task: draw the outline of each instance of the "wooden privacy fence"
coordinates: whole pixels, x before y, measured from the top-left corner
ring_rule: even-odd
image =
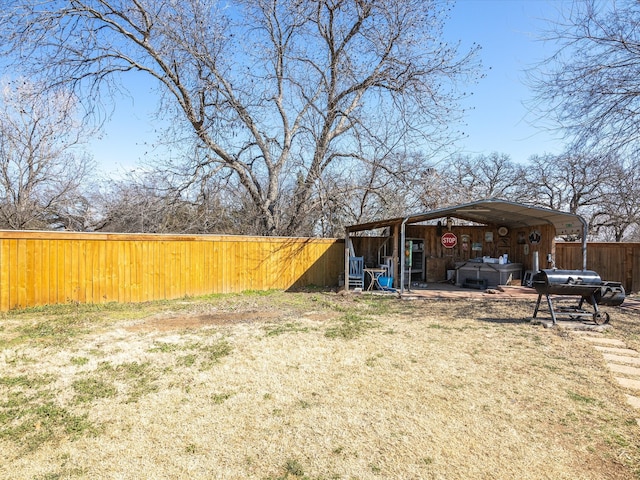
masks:
[[[622,283],[627,293],[640,291],[640,243],[587,243],[587,269],[596,271],[604,281],[616,281]],[[558,268],[567,269],[582,269],[582,257],[581,244],[557,242],[555,262]]]
[[[95,234],[60,232],[0,231],[0,311],[40,305],[74,302],[88,303],[137,302],[249,290],[288,289],[312,285],[335,286],[344,268],[344,240],[328,239],[227,236],[200,235]]]

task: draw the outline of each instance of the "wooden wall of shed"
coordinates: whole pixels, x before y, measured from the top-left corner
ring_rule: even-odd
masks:
[[[406,239],[420,239],[424,241],[424,256],[427,264],[430,259],[441,259],[446,260],[446,269],[453,269],[455,263],[479,257],[487,256],[494,257],[507,253],[510,262],[523,264],[523,270],[529,270],[532,266],[534,252],[538,252],[540,268],[547,268],[546,258],[549,253],[555,257],[555,228],[551,225],[544,225],[510,230],[505,236],[499,236],[498,231],[499,226],[453,226],[451,230],[457,237],[459,243],[453,248],[449,249],[444,247],[441,242],[441,234],[450,230],[443,226],[439,235],[438,226],[406,225]],[[384,252],[382,245],[386,243],[386,250],[390,257],[392,249],[392,238],[376,237],[354,237],[353,241],[356,254],[364,257],[366,266],[374,266],[378,264],[379,252]],[[540,243],[532,244],[528,236],[536,230],[540,233]],[[472,251],[473,243],[482,243],[482,251]],[[465,249],[463,241],[463,235],[469,235],[469,240]],[[487,233],[491,235],[493,241],[485,241]]]
[[[373,267],[378,265],[379,254],[382,258],[382,255],[391,256],[393,248],[391,237],[375,237],[351,237],[356,255],[364,257],[365,266],[369,267]],[[383,245],[386,245],[386,250],[384,249]]]
[[[449,258],[452,268],[454,263],[484,256],[497,257],[506,253],[510,262],[523,264],[524,271],[530,269],[532,265],[533,252],[538,251],[540,268],[546,267],[546,256],[550,253],[555,256],[555,226],[547,225],[510,230],[504,237],[498,234],[498,226],[453,226],[450,231],[455,234],[458,240],[457,245],[451,249],[443,247],[437,226],[419,226],[409,225],[406,230],[407,238],[424,239],[424,252],[425,258]],[[540,241],[537,245],[530,242],[529,235],[535,231],[540,232]],[[482,244],[482,251],[472,251],[473,243]],[[463,235],[469,235],[469,241],[465,250],[463,239]],[[492,237],[492,241],[486,241],[487,233]],[[449,231],[446,227],[442,227],[442,233]]]

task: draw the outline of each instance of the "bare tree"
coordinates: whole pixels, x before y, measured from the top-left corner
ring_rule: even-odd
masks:
[[[565,10],[565,18],[554,24],[546,39],[556,42],[559,46],[558,51],[540,68],[532,71],[533,84],[537,91],[536,105],[546,117],[554,119],[562,131],[574,142],[577,149],[584,151],[626,152],[636,154],[640,146],[640,32],[640,3],[635,0],[600,1],[596,0],[574,0],[571,7]]]
[[[490,198],[502,198],[517,201],[523,199],[522,181],[525,175],[522,167],[514,163],[507,154],[495,152],[488,155],[468,156],[459,155],[447,162],[440,170],[439,174],[441,179],[443,199],[443,206]]]
[[[93,220],[92,229],[96,231],[135,233],[139,232],[154,233],[172,233],[193,234],[216,233],[229,234],[253,234],[251,222],[252,215],[246,213],[247,203],[240,195],[234,195],[231,187],[211,180],[185,190],[176,189],[177,180],[160,175],[156,172],[134,171],[128,173],[125,178],[104,183],[100,193],[93,198],[96,211]]]
[[[632,240],[640,225],[640,162],[636,161],[627,166],[621,160],[611,166],[609,181],[602,187],[605,191],[597,205],[593,208],[589,222],[594,235],[597,239],[620,242],[626,240]]]
[[[559,44],[557,52],[532,74],[533,84],[537,91],[536,105],[544,115],[553,119],[571,142],[569,153],[556,157],[538,157],[532,160],[533,171],[529,183],[531,190],[544,197],[543,204],[553,208],[561,207],[581,214],[590,220],[591,235],[619,241],[638,228],[638,188],[636,166],[624,164],[619,158],[634,159],[640,150],[640,31],[637,27],[640,22],[640,3],[634,0],[618,0],[613,2],[593,0],[574,0],[569,8],[563,10],[564,16],[560,21],[555,22],[545,38]]]
[[[381,218],[400,217],[411,211],[415,212],[437,207],[435,200],[441,193],[434,188],[438,182],[436,170],[422,152],[393,152],[387,147],[386,157],[379,152],[370,156],[378,161],[358,161],[358,168],[342,171],[333,170],[323,178],[318,190],[322,203],[318,209],[320,220],[318,224],[323,228],[313,233],[328,236],[343,236],[345,225],[361,223]]]
[[[462,94],[458,84],[471,79],[475,73],[474,48],[462,54],[442,40],[442,28],[446,15],[446,3],[438,0],[244,0],[230,3],[211,0],[186,0],[174,3],[163,0],[85,0],[63,1],[24,0],[5,7],[2,13],[0,39],[7,57],[19,55],[18,63],[32,75],[46,76],[53,85],[71,85],[89,102],[118,75],[133,71],[142,72],[155,80],[163,99],[163,112],[176,114],[176,131],[194,137],[201,154],[189,158],[189,182],[198,184],[203,176],[232,174],[251,201],[262,234],[293,234],[308,230],[309,219],[322,200],[318,187],[329,172],[353,168],[359,160],[381,161],[354,155],[355,150],[371,154],[381,145],[448,144],[443,125],[456,115],[456,101]]]
[[[629,228],[628,232],[625,236],[625,237],[624,241],[633,242],[640,242],[640,226],[639,224],[635,224]]]
[[[593,217],[596,212],[602,211],[603,201],[607,199],[611,189],[617,178],[618,158],[611,155],[582,155],[574,153],[566,153],[558,155],[544,155],[530,157],[526,172],[526,177],[521,188],[527,193],[526,202],[548,208],[578,214],[589,220]]]
[[[532,202],[548,208],[576,213],[584,212],[586,208],[598,205],[605,191],[605,186],[611,178],[612,159],[607,157],[589,157],[581,155],[569,154],[554,155],[548,154],[540,156],[534,156],[530,159],[525,188],[530,193]]]
[[[89,206],[81,190],[81,184],[91,163],[78,148],[81,141],[81,130],[75,120],[76,101],[68,93],[53,91],[41,95],[39,86],[21,79],[3,84],[0,101],[0,227],[11,229],[63,229],[83,230],[89,211]]]

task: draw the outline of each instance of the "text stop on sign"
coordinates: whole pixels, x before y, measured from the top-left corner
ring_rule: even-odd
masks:
[[[446,248],[452,248],[456,246],[457,244],[457,238],[455,234],[451,232],[447,232],[442,235],[441,240],[442,245]]]

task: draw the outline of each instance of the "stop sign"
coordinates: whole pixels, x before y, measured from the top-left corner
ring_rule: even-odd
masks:
[[[452,248],[456,246],[457,244],[457,238],[455,234],[451,232],[447,232],[442,235],[441,240],[442,245],[446,248]]]

